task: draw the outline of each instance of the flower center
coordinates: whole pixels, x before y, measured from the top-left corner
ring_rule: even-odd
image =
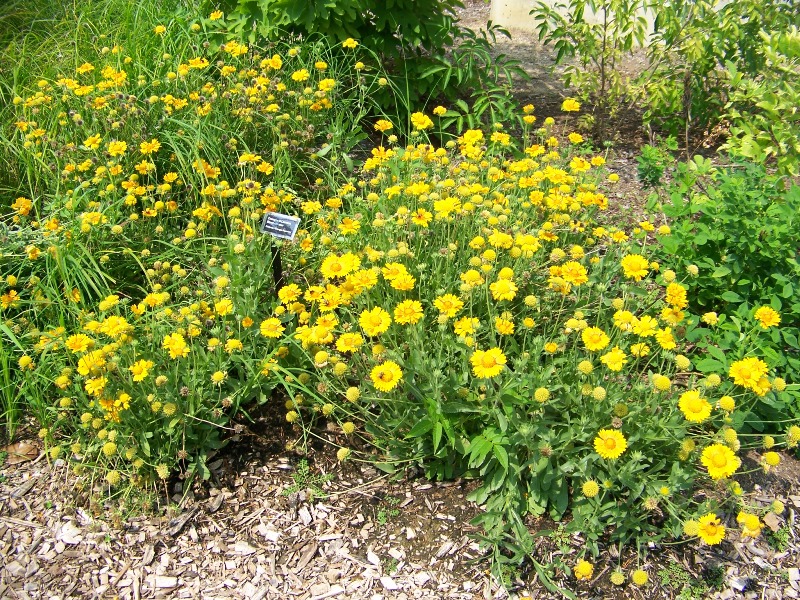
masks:
[[[495,358],[489,355],[484,355],[481,362],[483,367],[488,369],[493,367],[497,365],[496,364]]]
[[[616,448],[617,443],[615,439],[610,437],[604,440],[604,444],[607,449],[612,450]]]
[[[718,468],[721,468],[727,465],[727,459],[725,455],[721,453],[717,453],[712,459],[714,466]]]
[[[697,413],[701,412],[703,407],[703,403],[701,399],[697,398],[694,398],[689,402],[688,407],[690,412]]]

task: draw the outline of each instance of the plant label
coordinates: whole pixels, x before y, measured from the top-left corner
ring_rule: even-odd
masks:
[[[300,218],[280,213],[270,212],[266,212],[263,217],[260,230],[263,233],[269,234],[276,238],[286,240],[293,241],[300,223]]]

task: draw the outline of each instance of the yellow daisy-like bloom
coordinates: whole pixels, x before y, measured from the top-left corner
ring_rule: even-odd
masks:
[[[634,584],[638,586],[643,586],[647,584],[649,579],[648,574],[643,570],[639,569],[634,571],[631,577]]]
[[[446,294],[435,299],[434,306],[443,314],[451,318],[455,316],[463,307],[463,302],[457,297],[451,294]]]
[[[490,285],[490,290],[495,301],[509,300],[513,300],[518,290],[518,288],[514,282],[508,279],[499,279]]]
[[[707,545],[715,545],[720,543],[725,537],[725,528],[721,523],[720,519],[713,513],[708,513],[698,519],[698,530],[697,534]]]
[[[423,308],[420,302],[415,300],[405,300],[396,306],[394,312],[394,317],[396,322],[402,325],[409,324],[414,324],[420,321],[424,316]]]
[[[751,357],[733,363],[730,367],[729,372],[729,376],[733,379],[735,384],[742,386],[755,391],[758,388],[760,380],[765,377],[768,371],[768,366],[761,360],[757,358]]]
[[[534,395],[535,400],[539,402],[543,402],[547,401],[550,397],[550,391],[546,388],[540,387],[535,390]]]
[[[190,350],[183,336],[179,333],[173,333],[164,337],[162,344],[163,348],[169,351],[170,357],[174,359],[188,356]]]
[[[624,365],[628,362],[626,353],[616,346],[612,350],[605,354],[599,360],[604,364],[612,371],[621,371]]]
[[[351,49],[355,49],[359,44],[359,42],[352,38],[348,38],[342,42],[342,46],[345,48]]]
[[[403,373],[398,364],[393,361],[387,361],[374,367],[371,372],[370,377],[376,389],[384,392],[388,392],[395,388],[401,380]]]
[[[623,454],[627,447],[627,440],[621,432],[611,429],[604,429],[599,431],[597,436],[594,441],[594,447],[596,451],[602,458],[614,460],[618,458]]]
[[[261,322],[259,330],[262,336],[270,338],[279,338],[282,334],[285,328],[284,327],[279,319],[272,317],[274,318],[268,318]]]
[[[470,358],[474,375],[479,378],[491,378],[499,375],[502,371],[506,362],[506,358],[503,352],[498,348],[492,348],[485,351],[477,350]]]
[[[603,349],[610,343],[610,339],[606,333],[601,329],[597,327],[588,327],[581,332],[581,337],[587,350],[596,351]]]
[[[570,261],[561,266],[561,277],[567,282],[573,285],[578,286],[588,281],[587,271],[585,267],[576,261]]]
[[[707,468],[709,475],[712,479],[717,480],[729,477],[737,470],[741,463],[741,461],[729,447],[722,444],[717,443],[709,446],[704,449],[701,456],[701,463]]]
[[[94,344],[93,340],[84,334],[76,334],[66,338],[65,345],[71,352],[76,353],[84,352],[91,348]]]
[[[635,254],[630,254],[623,257],[620,264],[622,266],[625,277],[639,282],[643,277],[647,276],[650,265],[649,261],[641,255]]]
[[[744,512],[740,512],[737,516],[737,521],[742,527],[742,531],[741,535],[743,539],[748,537],[755,538],[760,535],[762,527],[762,523],[757,515]]]
[[[350,332],[348,333],[344,333],[336,340],[336,347],[339,352],[346,353],[351,353],[357,351],[363,344],[365,340],[361,334]]]
[[[762,329],[767,329],[771,327],[779,325],[780,321],[780,314],[768,306],[761,306],[755,312],[754,317],[759,323]]]
[[[710,403],[704,398],[700,394],[697,390],[689,390],[681,395],[679,399],[679,407],[687,420],[691,422],[698,423],[702,422],[710,416],[712,407]]]
[[[129,367],[129,371],[133,374],[132,380],[136,382],[142,382],[148,375],[150,370],[154,366],[154,362],[152,361],[142,359],[142,360],[137,361]]]
[[[570,97],[565,99],[562,104],[561,110],[565,112],[576,112],[580,110],[580,103],[575,99]]]
[[[227,377],[226,373],[222,371],[215,371],[211,376],[211,380],[213,384],[217,385],[221,385]]]
[[[411,115],[411,122],[416,130],[424,130],[432,128],[434,125],[433,121],[426,115],[420,112],[416,112]]]
[[[590,498],[596,497],[600,490],[599,485],[596,481],[592,480],[588,480],[583,484],[582,488],[582,492],[585,497]]]
[[[576,565],[574,569],[574,573],[575,577],[579,580],[589,579],[593,576],[594,569],[593,565],[587,561],[581,559]]]
[[[370,311],[364,310],[359,317],[359,323],[366,334],[370,336],[374,336],[379,335],[388,329],[392,320],[390,314],[380,307],[375,307]]]
[[[671,306],[677,309],[681,309],[688,306],[687,293],[687,289],[681,285],[673,282],[668,285],[666,289],[666,294],[665,301]]]
[[[764,454],[763,459],[764,463],[769,467],[774,467],[779,465],[781,460],[780,456],[777,452],[771,451]]]

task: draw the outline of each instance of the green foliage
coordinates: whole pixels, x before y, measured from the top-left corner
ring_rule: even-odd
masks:
[[[758,32],[763,41],[764,67],[757,73],[742,73],[733,62],[729,64],[729,75],[733,92],[726,108],[731,121],[730,136],[723,148],[754,162],[766,162],[774,160],[778,173],[795,176],[800,174],[800,116],[797,110],[800,100],[800,34],[796,26],[789,31],[774,33]]]
[[[674,138],[669,137],[663,144],[655,146],[646,143],[642,148],[640,156],[637,159],[637,172],[638,178],[645,188],[650,188],[659,186],[665,170],[672,160],[671,156],[669,152],[677,150],[677,145]]]
[[[329,0],[240,0],[227,5],[229,12],[222,23],[223,31],[251,41],[263,38],[274,40],[297,36],[298,40],[320,35],[335,44],[352,38],[364,46],[391,75],[393,95],[375,93],[374,98],[387,111],[397,111],[397,96],[402,97],[407,109],[440,98],[453,103],[456,99],[468,100],[469,108],[461,112],[473,123],[499,118],[497,113],[508,116],[512,107],[511,88],[513,79],[528,77],[517,61],[505,55],[493,57],[491,51],[498,35],[509,37],[508,31],[491,23],[479,32],[460,27],[454,11],[464,5],[458,0],[395,0],[391,2],[372,0],[350,0],[333,2]]]
[[[791,526],[787,524],[783,524],[777,531],[767,528],[764,533],[768,545],[777,552],[783,552],[787,550],[792,534]]]
[[[714,0],[658,0],[650,4],[655,16],[655,29],[648,47],[649,66],[639,82],[644,92],[642,96],[648,107],[643,118],[675,135],[681,134],[688,148],[692,131],[709,133],[722,119],[733,89],[725,66],[730,62],[741,73],[756,79],[764,70],[766,58],[759,35],[761,31],[781,32],[793,24],[800,24],[800,14],[791,0],[745,0],[721,4]]]
[[[800,382],[800,360],[798,338],[800,331],[800,219],[800,187],[778,176],[769,174],[763,165],[747,163],[721,168],[713,167],[707,159],[696,157],[692,162],[677,164],[673,183],[668,189],[664,213],[673,220],[670,234],[658,239],[665,258],[678,257],[683,266],[695,265],[699,272],[692,280],[692,308],[700,313],[712,311],[729,315],[729,319],[721,325],[715,342],[726,351],[733,350],[746,327],[743,323],[758,306],[770,306],[780,312],[781,328],[760,337],[758,353],[782,367],[789,382]],[[769,422],[781,415],[800,416],[800,405],[796,399],[756,410],[760,417]]]
[[[299,461],[296,469],[292,474],[292,478],[294,483],[282,491],[283,496],[289,496],[301,492],[306,492],[308,495],[308,501],[311,502],[327,498],[328,494],[324,489],[325,485],[334,479],[334,473],[320,474],[314,473],[311,469],[307,460],[304,458]]]
[[[605,136],[604,119],[615,115],[623,105],[634,99],[629,79],[622,71],[622,59],[632,53],[633,47],[644,45],[648,27],[646,18],[637,12],[648,5],[647,0],[565,0],[554,4],[540,2],[532,12],[538,22],[539,40],[556,48],[556,65],[572,59],[563,70],[564,83],[568,86],[574,86],[583,98],[594,103],[599,118],[595,119],[600,135]]]

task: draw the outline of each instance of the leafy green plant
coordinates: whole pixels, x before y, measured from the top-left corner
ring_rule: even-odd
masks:
[[[737,340],[746,328],[743,322],[760,306],[768,306],[780,312],[781,328],[761,337],[758,351],[781,368],[790,382],[800,381],[800,360],[798,338],[800,334],[800,240],[800,187],[776,175],[768,174],[763,164],[745,163],[717,168],[708,160],[698,156],[693,161],[677,164],[673,183],[667,189],[664,213],[673,220],[669,234],[658,237],[664,258],[678,257],[683,266],[696,272],[692,279],[692,308],[699,313],[710,312],[728,315],[728,320],[720,324],[713,342],[727,351],[738,344]],[[800,417],[800,405],[795,394],[794,399],[769,406],[763,405],[755,411],[767,422],[786,416]]]
[[[728,64],[730,81],[733,91],[726,109],[731,122],[730,135],[723,148],[754,162],[774,161],[778,173],[793,176],[800,174],[800,117],[796,108],[800,102],[800,32],[796,26],[788,31],[776,33],[758,32],[763,42],[764,66],[757,74],[740,72],[734,63]]]
[[[302,458],[298,463],[296,470],[291,474],[294,483],[283,490],[282,495],[289,496],[301,492],[307,492],[310,502],[316,499],[324,499],[328,497],[328,493],[324,489],[325,484],[335,479],[333,473],[322,474],[313,472],[306,458]]]
[[[649,65],[637,83],[644,92],[642,97],[647,104],[644,120],[674,135],[681,135],[684,146],[688,149],[695,131],[707,136],[719,125],[725,114],[726,103],[731,99],[732,87],[726,65],[733,64],[738,72],[756,79],[764,70],[766,59],[759,34],[762,29],[771,32],[785,31],[791,24],[800,25],[800,16],[792,2],[785,0],[746,0],[721,4],[713,0],[658,0],[650,4],[655,16],[654,31],[647,49]]]
[[[670,137],[661,144],[654,146],[646,143],[641,149],[641,154],[637,158],[637,172],[638,178],[645,188],[657,187],[661,182],[665,170],[672,160],[671,156],[668,152],[677,150],[677,145],[674,138]]]
[[[562,64],[569,59],[577,59],[563,68],[563,80],[566,85],[575,87],[583,98],[594,103],[596,115],[594,122],[601,137],[605,137],[605,120],[614,116],[627,102],[636,100],[629,80],[622,70],[622,59],[631,54],[634,47],[644,45],[648,31],[647,19],[640,11],[646,9],[650,3],[646,0],[565,0],[557,3],[539,2],[531,13],[538,23],[539,39],[546,44],[552,44],[556,51],[556,65]]]

